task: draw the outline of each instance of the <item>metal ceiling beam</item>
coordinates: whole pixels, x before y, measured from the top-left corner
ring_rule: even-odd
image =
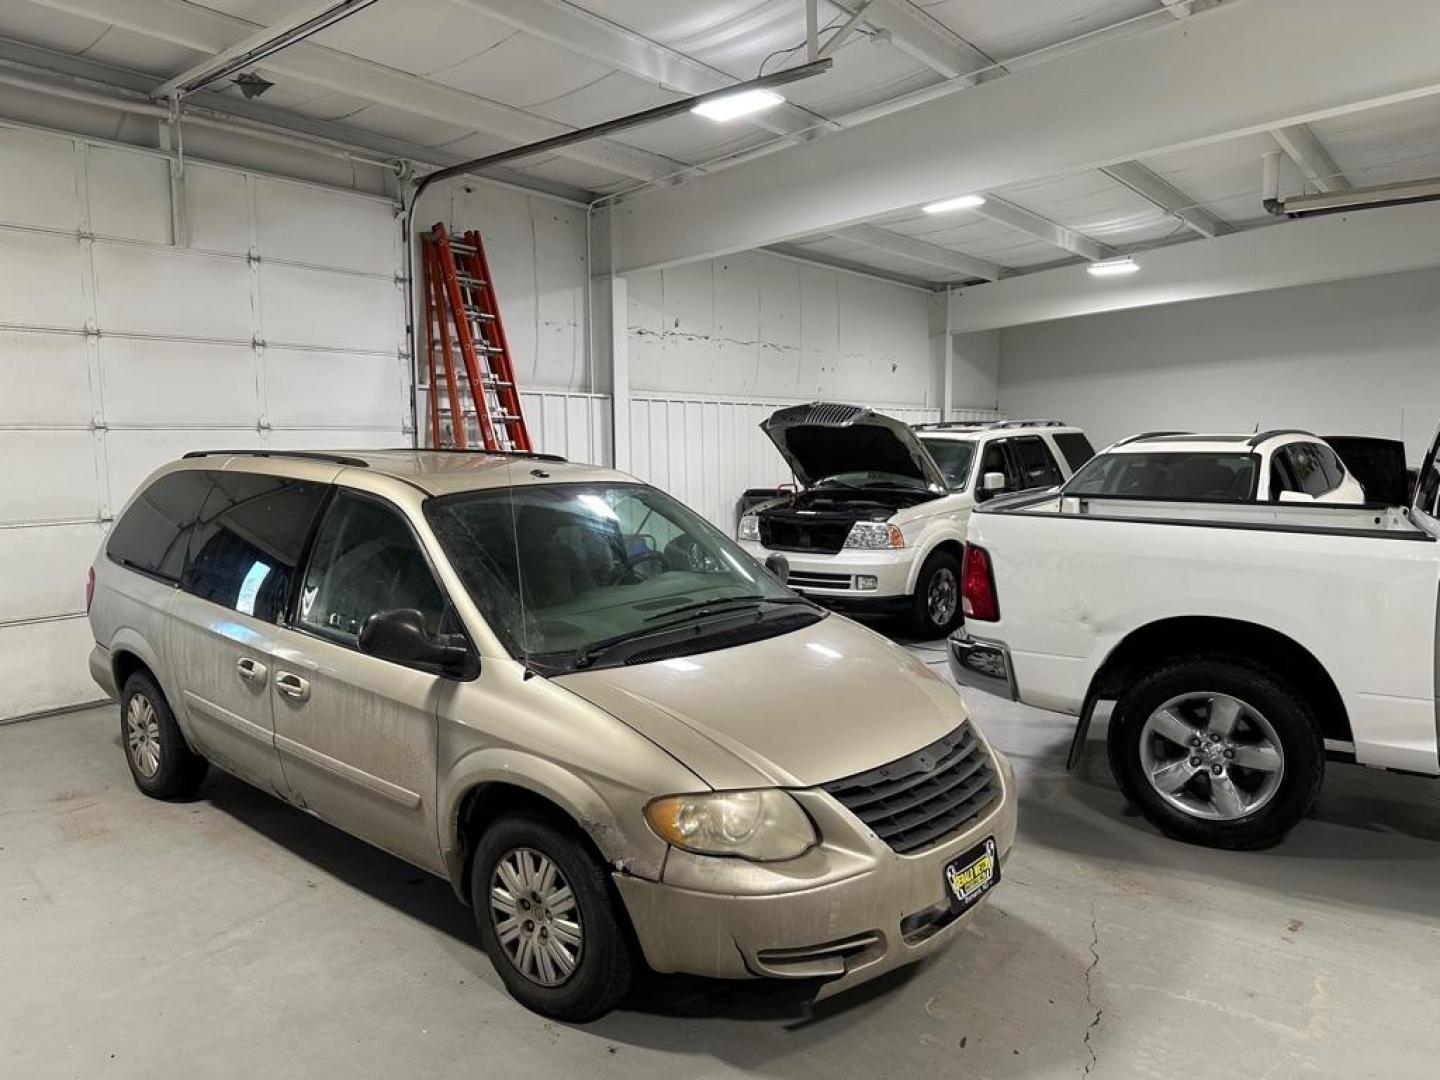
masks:
[[[1095,278],[1076,265],[952,290],[949,311],[951,329],[957,332],[990,330],[1036,322],[1421,269],[1440,265],[1440,203],[1421,203],[1294,220],[1280,226],[1239,231],[1211,240],[1172,245],[1135,254],[1139,272],[1123,277]]]
[[[1349,190],[1351,186],[1329,154],[1307,124],[1301,123],[1273,129],[1271,133],[1276,141],[1307,178],[1321,193],[1328,193]]]
[[[863,277],[881,279],[898,284],[922,289],[931,292],[936,291],[939,286],[938,282],[927,277],[910,275],[875,267],[843,258],[826,254],[791,244],[777,244],[761,249],[787,259],[818,265],[848,272]]]
[[[984,205],[974,208],[971,212],[1029,235],[1038,240],[1091,261],[1098,261],[1115,257],[1118,253],[1115,249],[1040,215],[987,193]]]
[[[1115,164],[1101,169],[1104,173],[1183,223],[1193,231],[1207,239],[1233,231],[1231,226],[1209,211],[1197,205],[1195,201],[1162,177],[1138,162],[1130,161]]]
[[[930,242],[907,236],[869,224],[858,224],[832,231],[831,235],[859,243],[867,247],[893,254],[968,277],[988,281],[994,281],[1008,274],[1007,269],[988,261],[976,258]]]
[[[640,79],[688,96],[723,88],[739,81],[729,74],[600,17],[564,0],[449,0],[453,4],[493,18],[509,26]],[[790,134],[815,127],[822,119],[789,102],[746,121],[776,134]]]
[[[377,0],[323,0],[317,4],[307,5],[279,22],[264,28],[163,82],[152,91],[152,97],[163,98],[191,93],[263,60],[277,52],[371,6]]]
[[[280,77],[325,88],[469,130],[483,131],[519,145],[534,142],[574,130],[566,125],[312,43],[300,43],[267,60],[263,66]],[[257,31],[255,24],[179,0],[33,0],[40,5],[126,29],[145,36],[209,54],[218,53]],[[649,181],[669,176],[684,166],[674,161],[612,140],[574,146],[563,151],[565,157],[623,176]]]
[[[995,66],[992,58],[956,34],[908,0],[874,0],[863,13],[863,21],[871,27],[889,32],[894,46],[948,79],[953,79]],[[857,0],[828,0],[833,5],[852,17],[863,5]]]
[[[1160,21],[1154,30],[1121,37],[796,147],[630,196],[616,222],[621,272],[657,267],[818,234],[953,195],[986,191],[1240,137],[1287,125],[1440,94],[1440,4],[1415,5],[1412,0],[1268,0],[1264,3],[1227,3],[1189,20]],[[1385,64],[1355,64],[1360,55],[1385,56]],[[1299,23],[1323,29],[1296,35]]]

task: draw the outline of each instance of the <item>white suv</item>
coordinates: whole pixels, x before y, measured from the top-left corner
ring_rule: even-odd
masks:
[[[1366,503],[1366,490],[1321,437],[1299,429],[1239,434],[1197,434],[1185,432],[1152,432],[1129,437],[1100,452],[1065,488],[1064,495],[1225,502],[1310,502],[1357,505]]]
[[[912,427],[863,407],[819,402],[779,410],[761,425],[804,488],[795,494],[754,508],[740,519],[738,538],[745,550],[785,572],[791,589],[849,614],[907,614],[916,632],[928,637],[943,636],[960,623],[959,586],[966,521],[976,504],[997,495],[1060,485],[1094,453],[1082,430],[1051,420],[929,424]]]

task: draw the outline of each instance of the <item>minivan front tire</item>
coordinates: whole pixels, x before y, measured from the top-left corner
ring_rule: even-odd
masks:
[[[483,946],[511,996],[531,1010],[564,1022],[587,1022],[610,1012],[627,994],[634,975],[634,961],[604,866],[580,839],[548,819],[532,813],[512,813],[498,819],[481,835],[471,867],[471,901]]]
[[[189,748],[166,700],[152,676],[144,670],[130,674],[123,688],[120,701],[121,740],[134,782],[142,793],[157,799],[176,799],[192,796],[204,779],[208,768],[207,762]]]

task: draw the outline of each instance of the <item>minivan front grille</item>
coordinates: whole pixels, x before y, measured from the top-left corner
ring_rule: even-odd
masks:
[[[899,854],[916,851],[943,839],[981,816],[1002,793],[994,762],[967,722],[937,741],[913,753],[882,766],[823,785],[826,790]]]

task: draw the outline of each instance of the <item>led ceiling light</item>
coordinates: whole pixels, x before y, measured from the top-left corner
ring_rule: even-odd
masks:
[[[714,121],[728,121],[750,115],[781,104],[785,100],[783,96],[768,89],[757,88],[714,97],[695,105],[691,111],[695,114]]]
[[[923,212],[933,214],[965,209],[973,209],[984,205],[986,201],[982,195],[968,194],[927,204],[922,207]]]
[[[1113,276],[1133,273],[1139,270],[1138,264],[1129,256],[1094,262],[1086,267],[1088,273],[1095,276]]]

